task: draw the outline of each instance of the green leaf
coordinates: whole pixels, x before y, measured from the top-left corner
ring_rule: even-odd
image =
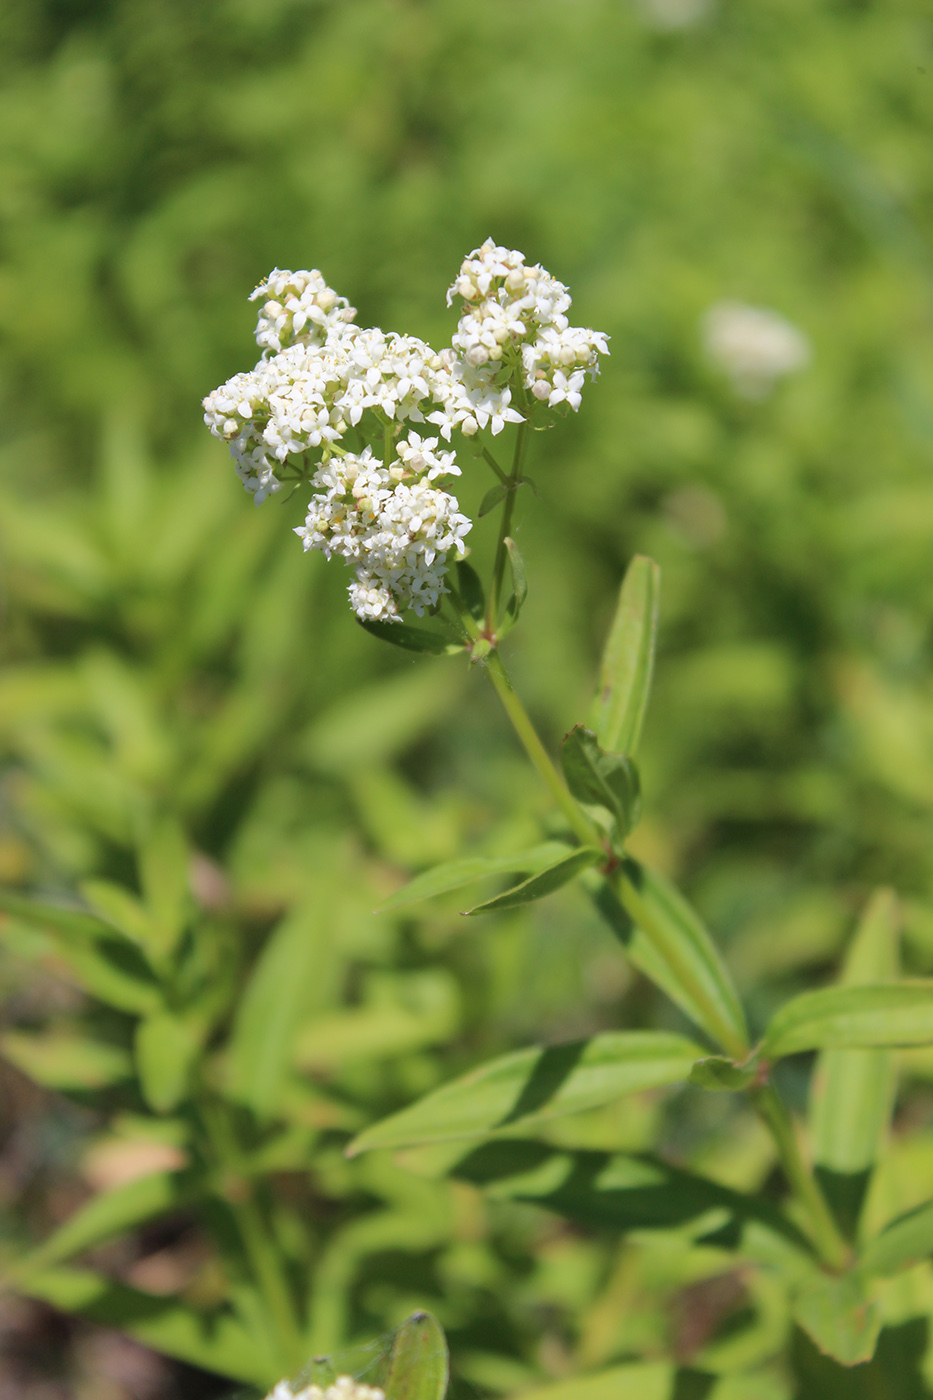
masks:
[[[89,942],[123,932],[117,926],[107,920],[79,910],[41,902],[0,889],[0,910],[52,934],[64,935],[71,944],[76,941]]]
[[[189,1204],[204,1194],[204,1181],[192,1172],[154,1172],[93,1196],[35,1250],[14,1265],[14,1274],[18,1284],[20,1277],[53,1264],[61,1263],[143,1224]]]
[[[579,873],[604,857],[602,852],[589,848],[578,848],[506,892],[464,912],[467,915],[483,914],[516,907],[547,896],[569,882]]]
[[[477,514],[477,518],[482,518],[493,510],[506,497],[509,488],[501,483],[497,483],[486,492],[480,504]]]
[[[103,879],[87,879],[80,884],[81,895],[97,913],[143,949],[150,947],[153,941],[151,918],[138,899],[121,886]]]
[[[373,636],[406,650],[422,654],[449,655],[457,654],[464,649],[463,644],[455,642],[445,635],[399,622],[393,623],[357,618],[358,624]]]
[[[155,1009],[161,1002],[159,987],[147,962],[134,942],[119,928],[107,921],[84,912],[31,900],[0,889],[0,909],[12,915],[15,919],[52,937],[63,960],[80,986],[93,996],[120,1009],[138,1014],[145,1014]]]
[[[464,559],[456,562],[457,586],[461,597],[469,612],[475,620],[479,621],[483,619],[485,611],[485,595],[482,583],[479,576],[470,564]]]
[[[909,1268],[933,1254],[933,1201],[929,1201],[895,1219],[877,1236],[868,1243],[862,1253],[858,1264],[864,1273],[888,1277]]]
[[[627,1362],[590,1375],[577,1376],[521,1391],[522,1400],[675,1400],[676,1368],[673,1363],[656,1361],[652,1362]]]
[[[391,1348],[377,1378],[378,1384],[390,1400],[445,1400],[449,1376],[449,1355],[444,1332],[434,1317],[426,1311],[419,1311],[412,1314],[396,1331]]]
[[[874,1302],[866,1297],[862,1280],[850,1273],[836,1277],[813,1275],[795,1295],[792,1305],[793,1316],[822,1352],[848,1367],[870,1360],[874,1352],[881,1325],[880,1314]]]
[[[627,1094],[686,1081],[700,1048],[680,1036],[650,1031],[605,1032],[585,1041],[522,1050],[496,1059],[439,1088],[415,1104],[365,1130],[347,1149],[350,1155],[378,1148],[393,1148],[479,1136],[596,1107]]]
[[[725,964],[697,914],[675,888],[660,875],[628,857],[614,874],[619,893],[605,881],[589,885],[599,912],[626,947],[630,958],[700,1027],[736,1059],[745,1060],[748,1050],[744,1013]]]
[[[156,1350],[231,1379],[267,1388],[279,1378],[279,1367],[258,1341],[227,1311],[199,1312],[170,1298],[144,1293],[85,1269],[55,1268],[31,1274],[18,1288],[19,1292],[46,1302],[60,1311],[78,1314],[104,1326],[120,1329]]]
[[[249,1106],[260,1117],[274,1116],[290,1070],[296,1035],[304,1020],[309,1002],[309,991],[326,960],[326,946],[328,909],[315,900],[297,906],[277,925],[267,939],[240,1000],[228,1048],[228,1092],[236,1100]]]
[[[811,1049],[897,1047],[933,1044],[933,980],[917,980],[869,986],[833,987],[801,994],[780,1008],[770,1023],[761,1048],[762,1058],[773,1059]]]
[[[562,1152],[537,1142],[501,1138],[475,1147],[449,1169],[454,1177],[472,1182],[496,1197],[530,1202],[587,1226],[604,1226],[623,1231],[692,1228],[694,1238],[791,1271],[812,1268],[813,1256],[809,1243],[783,1213],[766,1199],[733,1190],[649,1156],[612,1155],[600,1152]]]
[[[712,1091],[741,1091],[754,1082],[758,1073],[758,1062],[741,1065],[730,1059],[719,1056],[709,1056],[697,1061],[691,1069],[690,1082]]]
[[[56,1031],[44,1034],[10,1031],[0,1036],[0,1053],[25,1074],[44,1087],[56,1090],[93,1090],[133,1078],[132,1060],[126,1049],[72,1032]]]
[[[135,1057],[143,1096],[150,1108],[159,1113],[169,1112],[184,1100],[188,1092],[190,1074],[200,1048],[198,1038],[191,1024],[163,1009],[138,1023],[135,1039]]]
[[[843,1228],[851,1236],[855,1235],[871,1168],[879,1158],[887,1131],[895,1090],[895,1067],[892,1052],[881,1049],[826,1049],[818,1056],[811,1081],[809,1118],[813,1155],[824,1190]],[[891,890],[879,890],[869,902],[846,955],[840,979],[842,986],[854,986],[898,977],[898,907]]]
[[[513,582],[513,591],[510,597],[502,620],[497,629],[497,635],[500,640],[509,633],[517,622],[527,597],[527,577],[522,557],[513,539],[506,537],[504,543],[509,557]]]
[[[420,874],[382,903],[376,912],[389,912],[432,897],[458,889],[488,877],[507,873],[536,872],[546,868],[568,853],[568,846],[559,842],[548,842],[513,855],[489,857],[479,856],[462,858],[442,864]]]
[[[187,842],[178,821],[165,817],[156,822],[141,849],[139,858],[140,878],[146,906],[150,915],[156,953],[168,954],[175,947],[187,923],[190,907],[188,867],[189,853]]]
[[[602,821],[612,831],[613,847],[620,854],[625,839],[637,822],[640,806],[640,786],[637,768],[631,759],[621,754],[604,752],[592,731],[577,724],[564,739],[561,748],[561,759],[565,778],[573,796],[592,813],[594,808],[608,814],[608,822]]]
[[[657,632],[660,580],[660,570],[654,561],[644,556],[634,556],[622,583],[616,614],[603,655],[597,692],[590,713],[590,723],[600,744],[605,750],[633,755],[637,749],[651,683]]]

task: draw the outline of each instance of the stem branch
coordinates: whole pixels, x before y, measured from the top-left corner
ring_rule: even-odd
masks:
[[[490,634],[494,633],[497,620],[498,610],[507,557],[506,538],[510,536],[516,493],[521,476],[529,429],[527,419],[518,426],[511,470],[507,483],[507,490],[501,520],[492,581],[490,588],[487,618],[487,629]]]
[[[811,1236],[825,1265],[834,1270],[845,1268],[850,1256],[850,1249],[840,1231],[818,1184],[804,1158],[793,1121],[785,1105],[772,1084],[768,1083],[752,1092],[752,1099],[759,1115],[772,1134],[784,1172],[792,1189],[805,1209],[809,1218]]]

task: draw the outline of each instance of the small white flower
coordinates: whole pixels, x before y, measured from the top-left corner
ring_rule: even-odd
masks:
[[[704,315],[702,328],[705,350],[711,361],[729,377],[736,392],[747,399],[763,399],[770,393],[778,379],[804,368],[809,362],[811,354],[809,341],[801,331],[774,311],[724,300],[714,306]]]
[[[355,1381],[351,1376],[338,1376],[333,1383],[325,1388],[315,1384],[311,1384],[297,1391],[285,1380],[280,1381],[265,1400],[386,1400],[384,1392],[379,1387],[373,1387]]]

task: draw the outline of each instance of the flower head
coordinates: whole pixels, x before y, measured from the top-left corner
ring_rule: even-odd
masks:
[[[287,1380],[280,1381],[265,1400],[387,1400],[384,1393],[379,1387],[372,1387],[355,1381],[350,1376],[342,1375],[326,1388],[312,1384],[295,1391]]]

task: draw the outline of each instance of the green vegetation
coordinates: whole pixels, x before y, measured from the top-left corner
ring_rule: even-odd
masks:
[[[401,1327],[379,1355],[391,1400],[443,1389],[439,1345],[417,1316],[428,1308],[448,1335],[454,1393],[569,1400],[919,1397],[931,1392],[933,810],[933,338],[933,26],[909,0],[719,2],[681,27],[661,27],[648,0],[207,0],[100,0],[84,6],[10,4],[0,19],[0,327],[4,331],[0,489],[4,625],[0,649],[3,1073],[36,1082],[35,1182],[5,1218],[0,1265],[6,1284],[259,1391],[320,1353],[363,1375],[360,1347]],[[491,234],[570,284],[577,319],[611,334],[611,355],[578,416],[532,438],[511,529],[515,627],[503,658],[550,757],[563,818],[520,749],[479,664],[388,647],[354,623],[343,568],[297,545],[308,490],[254,508],[201,419],[200,398],[250,361],[251,289],[273,267],[315,267],[373,323],[447,343],[457,318],[441,297],[466,252]],[[812,358],[755,397],[704,351],[703,317],[724,301],[774,309],[807,337]],[[196,1262],[160,1293],[146,1283],[148,1223],[169,1219]],[[477,575],[502,581],[493,512],[468,537]],[[461,506],[475,520],[493,477],[461,448]],[[486,668],[508,706],[511,691],[494,650]],[[617,861],[607,884],[586,842]]]

